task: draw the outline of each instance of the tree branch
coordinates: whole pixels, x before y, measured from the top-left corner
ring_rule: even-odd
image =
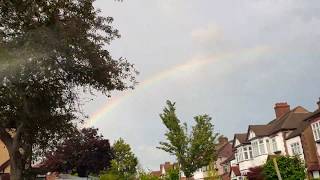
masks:
[[[24,125],[24,123],[21,123],[17,128],[15,132],[15,135],[13,137],[13,147],[15,150],[18,146],[20,142],[22,130]]]
[[[13,140],[11,136],[6,130],[5,128],[1,127],[0,128],[0,138],[9,150],[9,148],[11,148]]]

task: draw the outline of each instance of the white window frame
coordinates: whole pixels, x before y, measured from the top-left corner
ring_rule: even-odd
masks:
[[[238,148],[238,150],[239,162],[242,162],[244,159],[243,148],[242,147]]]
[[[250,159],[249,154],[249,150],[247,146],[244,146],[243,149],[243,160],[246,160]]]
[[[253,152],[251,144],[249,147],[248,145],[249,158],[252,159],[253,159]]]
[[[263,139],[259,139],[258,143],[259,141],[259,147],[258,145],[259,149],[259,153],[260,155],[265,154],[266,154],[266,152],[265,145],[263,144],[265,144]]]
[[[259,156],[259,150],[258,141],[256,140],[252,142],[252,147],[253,157],[255,157]]]
[[[290,144],[291,150],[293,155],[301,155],[302,154],[300,146],[300,143],[299,142],[295,142]]]
[[[266,139],[267,153],[270,154],[272,153],[270,144],[270,140],[268,139]]]
[[[271,138],[271,140],[272,148],[273,152],[277,152],[279,150],[277,144],[276,137],[275,137]]]
[[[319,141],[320,139],[320,121],[318,121],[316,122],[311,124],[312,130],[314,137],[315,141]]]

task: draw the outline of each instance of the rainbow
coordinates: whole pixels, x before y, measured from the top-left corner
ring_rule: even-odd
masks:
[[[145,89],[157,83],[174,76],[197,69],[203,66],[210,64],[219,60],[226,60],[229,58],[243,55],[247,56],[249,52],[254,57],[262,54],[267,49],[259,47],[257,48],[247,50],[243,50],[237,53],[225,53],[210,57],[194,59],[185,63],[177,65],[171,68],[158,73],[151,77],[139,83],[133,91],[127,91],[118,96],[111,98],[111,100],[105,103],[105,105],[93,114],[88,121],[85,126],[93,126],[95,122],[103,118],[128,98],[133,95],[140,90]]]

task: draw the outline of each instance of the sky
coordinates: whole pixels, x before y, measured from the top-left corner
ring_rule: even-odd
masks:
[[[222,0],[124,0],[120,2],[112,0],[96,0],[95,7],[101,9],[101,15],[106,17],[111,15],[114,19],[113,26],[119,30],[122,37],[114,41],[106,47],[114,58],[124,57],[135,66],[140,73],[137,77],[139,83],[134,90],[112,93],[111,99],[97,93],[85,106],[85,112],[89,115],[88,126],[93,126],[99,128],[101,133],[112,142],[120,137],[130,144],[134,152],[138,157],[141,165],[148,170],[159,170],[159,164],[168,161],[174,161],[174,157],[156,148],[160,142],[165,140],[164,134],[166,130],[159,117],[167,100],[176,102],[177,112],[181,121],[192,125],[194,115],[207,114],[212,117],[215,131],[232,139],[235,133],[246,132],[249,124],[264,124],[275,118],[273,106],[276,102],[287,102],[293,107],[300,105],[311,111],[316,110],[316,103],[320,95],[320,50],[320,1],[316,0]]]

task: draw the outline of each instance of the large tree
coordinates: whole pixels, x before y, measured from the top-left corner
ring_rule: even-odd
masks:
[[[163,123],[166,127],[168,131],[164,134],[168,142],[160,142],[161,147],[157,147],[175,156],[180,166],[180,168],[184,173],[187,178],[192,177],[194,172],[198,169],[209,165],[209,163],[214,161],[216,157],[215,142],[217,135],[213,130],[213,125],[211,122],[211,118],[207,115],[201,115],[194,117],[195,124],[189,134],[186,123],[182,124],[178,118],[175,111],[176,111],[175,104],[167,100],[167,107],[164,108],[164,112],[160,116]]]
[[[125,142],[121,137],[120,139],[116,141],[113,145],[112,150],[113,150],[114,158],[111,162],[110,174],[111,173],[116,175],[121,179],[126,180],[130,179],[134,179],[135,176],[137,172],[138,159],[137,158],[132,151],[130,145],[126,143]]]
[[[132,65],[123,59],[113,59],[105,48],[113,39],[119,37],[118,31],[112,28],[111,24],[113,20],[111,17],[104,18],[99,15],[99,11],[93,7],[94,0],[16,0],[10,1],[0,0],[0,127],[0,140],[4,142],[9,152],[12,180],[20,180],[25,172],[31,168],[32,155],[35,149],[43,153],[47,150],[49,145],[56,145],[62,136],[67,136],[73,128],[76,119],[85,117],[79,115],[81,111],[81,104],[79,100],[81,89],[91,92],[100,91],[108,96],[112,90],[123,90],[133,87],[135,71]]]
[[[90,174],[97,175],[102,171],[106,171],[109,169],[113,155],[110,145],[108,140],[103,138],[103,136],[98,134],[98,129],[90,128],[84,128],[80,131],[76,131],[73,135],[68,138],[64,140],[58,145],[54,151],[47,153],[44,162],[41,164],[43,169],[53,172],[62,172],[66,173],[71,172],[75,172],[81,177],[86,177]]]

